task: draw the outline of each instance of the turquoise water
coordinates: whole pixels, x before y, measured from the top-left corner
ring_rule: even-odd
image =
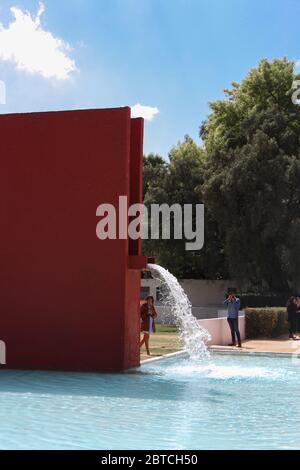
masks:
[[[0,371],[0,449],[147,449],[300,449],[300,363],[287,358],[214,355],[210,361],[203,364],[193,364],[182,358],[168,360],[145,365],[140,369],[121,374],[92,374]]]

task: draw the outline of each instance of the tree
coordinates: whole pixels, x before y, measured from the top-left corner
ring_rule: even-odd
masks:
[[[269,61],[264,59],[246,77],[240,84],[234,83],[231,90],[225,90],[226,98],[210,104],[212,111],[207,121],[202,125],[200,133],[205,145],[206,157],[203,197],[208,209],[217,221],[219,230],[224,240],[224,248],[231,276],[260,289],[265,288],[275,291],[286,290],[294,284],[299,271],[293,260],[299,260],[299,244],[294,242],[300,234],[300,151],[300,107],[292,103],[292,84],[298,77],[294,75],[294,64],[286,59]]]
[[[196,144],[189,136],[185,136],[184,141],[179,143],[171,149],[168,163],[162,161],[160,157],[150,155],[144,159],[144,202],[150,208],[150,204],[160,204],[167,203],[170,207],[174,204],[190,204],[194,205],[202,203],[202,190],[204,171],[205,155],[203,149]],[[153,240],[143,241],[144,254],[152,254],[156,256],[158,262],[167,268],[179,278],[198,278],[215,279],[227,274],[225,267],[223,247],[218,236],[216,224],[207,213],[205,223],[206,238],[203,250],[192,252],[186,251],[186,240]],[[171,217],[171,227],[174,228],[174,221]]]
[[[163,186],[168,170],[168,163],[159,155],[151,153],[147,156],[144,156],[143,163],[143,200],[147,195],[149,198],[153,191],[155,192],[159,190],[159,188]]]

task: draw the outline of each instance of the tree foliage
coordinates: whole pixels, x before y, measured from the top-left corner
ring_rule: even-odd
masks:
[[[293,72],[293,63],[283,59],[270,62],[262,60],[256,69],[252,70],[240,84],[234,83],[231,90],[226,90],[226,99],[211,103],[212,112],[206,122],[202,125],[201,132],[206,152],[206,163],[203,193],[205,202],[218,221],[219,229],[224,238],[224,247],[231,276],[257,287],[272,290],[282,290],[293,286],[299,277],[299,243],[294,242],[300,238],[300,193],[299,189],[300,177],[300,107],[292,103],[291,95],[293,81],[297,78]]]
[[[171,206],[175,204],[202,204],[201,190],[203,183],[205,156],[204,152],[189,136],[185,136],[184,141],[171,149],[169,156],[169,162],[164,161],[161,157],[150,155],[144,158],[144,203],[150,208],[151,204],[162,204],[166,203]],[[155,255],[158,262],[166,267],[180,278],[204,278],[213,279],[223,276],[224,260],[223,249],[215,233],[214,236],[210,236],[211,244],[206,240],[204,249],[200,251],[190,252],[185,249],[186,240],[175,240],[171,236],[171,240],[153,240],[143,241],[144,253]],[[209,219],[206,216],[206,235],[211,235],[216,229],[213,222],[209,223]],[[174,221],[171,218],[172,235]]]
[[[188,136],[170,151],[169,162],[154,154],[144,158],[144,200],[147,205],[154,203],[205,204],[205,246],[201,252],[185,252],[185,241],[149,241],[144,244],[145,252],[155,254],[159,261],[180,277],[206,278],[215,279],[230,276],[253,290],[277,292],[295,288],[300,282],[300,107],[292,103],[293,82],[300,77],[294,74],[294,63],[285,58],[271,61],[263,60],[239,83],[234,82],[231,89],[225,90],[225,98],[211,103],[211,112],[199,131],[204,145],[199,146]]]

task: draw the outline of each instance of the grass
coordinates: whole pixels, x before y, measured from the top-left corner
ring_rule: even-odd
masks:
[[[175,325],[160,324],[156,324],[156,330],[158,334],[168,333],[173,333],[178,334],[178,327]]]
[[[161,356],[181,350],[182,346],[179,339],[178,328],[174,325],[156,324],[156,333],[150,336],[150,347],[151,357],[157,357]],[[141,352],[141,361],[149,358],[146,353],[145,346],[143,346]]]

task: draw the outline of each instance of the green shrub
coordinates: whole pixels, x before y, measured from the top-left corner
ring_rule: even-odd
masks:
[[[274,338],[282,335],[288,332],[288,326],[286,308],[279,307],[275,308],[245,308],[246,328],[246,337],[251,339],[261,337]]]

